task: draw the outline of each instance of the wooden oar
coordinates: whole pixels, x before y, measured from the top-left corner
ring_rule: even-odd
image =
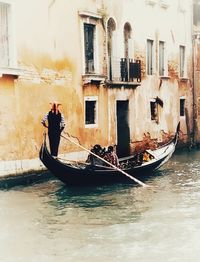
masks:
[[[134,177],[130,175],[121,169],[107,161],[94,153],[81,145],[75,142],[68,137],[66,137],[62,135],[60,136],[63,137],[65,139],[66,139],[72,143],[76,145],[89,153],[100,159],[104,162],[120,172],[126,176],[140,185],[144,187],[147,187],[147,185],[141,181]]]

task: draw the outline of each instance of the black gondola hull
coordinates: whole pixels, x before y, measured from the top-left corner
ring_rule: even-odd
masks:
[[[51,156],[48,150],[46,144],[45,140],[41,147],[39,155],[41,161],[52,174],[64,183],[69,186],[80,186],[97,185],[101,185],[117,183],[134,183],[134,181],[119,170],[112,168],[100,166],[85,165],[78,167],[72,165],[67,163],[64,163],[57,159]],[[177,142],[178,132],[178,126],[177,131],[173,139],[168,143],[160,148],[156,150],[152,151],[155,156],[156,157],[152,160],[139,166],[130,167],[122,170],[135,178],[141,179],[148,175],[152,175],[152,173],[163,165],[172,155],[174,151]],[[131,157],[126,158],[130,159]]]

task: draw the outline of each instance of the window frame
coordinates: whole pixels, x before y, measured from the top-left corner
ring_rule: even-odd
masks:
[[[149,74],[149,76],[154,74],[154,41],[155,40],[151,39],[148,38],[147,40],[147,44],[146,57],[147,55],[146,60],[146,70],[148,76]]]
[[[81,41],[82,49],[82,74],[85,75],[98,75],[100,74],[99,55],[98,42],[99,44],[98,38],[99,40],[99,34],[98,30],[99,21],[102,17],[96,14],[88,12],[81,11],[80,13],[79,11],[79,15],[81,19],[80,22]],[[89,73],[86,71],[86,67],[85,50],[85,39],[84,24],[89,24],[94,26],[94,37],[93,42],[94,50],[93,48],[94,62],[94,68],[93,72]]]
[[[180,111],[179,116],[182,118],[186,117],[185,116],[185,105],[186,101],[185,96],[181,96],[183,97],[180,97]],[[183,111],[183,115],[182,113]]]
[[[179,74],[180,78],[184,78],[186,75],[186,46],[184,45],[179,45]]]
[[[85,67],[85,74],[93,74],[95,71],[95,25],[94,25],[90,23],[85,23],[83,24],[84,28],[84,49]],[[92,61],[91,65],[90,66],[90,61]],[[90,51],[90,55],[89,53]],[[93,59],[90,59],[91,58]]]
[[[2,73],[4,74],[15,75],[19,75],[19,72],[16,71],[17,64],[16,53],[15,41],[14,28],[13,18],[14,14],[14,4],[12,1],[6,0],[2,0],[4,1],[0,1],[0,4],[4,4],[8,5],[8,9],[7,16],[8,22],[6,26],[7,26],[8,30],[7,32],[8,40],[7,46],[8,50],[8,58],[7,56],[8,63],[6,64],[1,64],[0,67],[0,71],[4,72]]]
[[[166,46],[166,42],[162,40],[159,40],[159,44],[158,42],[159,48],[158,46],[159,50],[159,62],[158,60],[159,68],[159,76],[168,76],[167,61]]]
[[[150,99],[150,117],[151,121],[157,123],[158,125],[159,119],[158,104],[156,100],[157,99]],[[153,107],[154,105],[154,110],[156,111],[153,116]]]
[[[98,127],[98,97],[96,96],[85,96],[84,99],[84,124],[85,128],[94,128]],[[90,124],[87,124],[86,121],[86,103],[88,102],[95,102],[94,115],[94,123]]]
[[[114,58],[115,46],[115,42],[114,35],[116,31],[116,22],[113,17],[109,17],[109,18],[107,21],[107,30],[106,34],[107,44],[107,68],[108,70],[107,75],[109,80],[112,81],[115,79],[115,74],[114,65],[115,63]]]

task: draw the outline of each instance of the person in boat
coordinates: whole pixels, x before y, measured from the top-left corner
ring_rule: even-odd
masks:
[[[143,154],[143,161],[146,162],[147,162],[154,158],[149,152],[145,151]]]
[[[114,150],[114,147],[113,146],[109,146],[108,149],[105,154],[104,159],[108,162],[112,164],[112,165],[119,166],[119,160],[117,155]]]
[[[91,150],[91,154],[90,152],[86,161],[86,163],[90,163],[92,165],[104,165],[104,163],[102,159],[104,157],[105,153],[105,148],[103,148],[98,144],[96,144]]]
[[[44,127],[47,128],[48,128],[48,133],[50,149],[51,155],[56,157],[58,155],[58,151],[60,140],[60,136],[65,127],[65,121],[64,116],[59,110],[59,106],[62,105],[57,102],[53,102],[52,104],[51,102],[52,107],[50,111],[44,116],[41,122]]]

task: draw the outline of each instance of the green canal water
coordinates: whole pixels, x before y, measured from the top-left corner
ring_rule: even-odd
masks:
[[[15,187],[0,191],[0,262],[7,262],[85,262],[111,261],[136,262],[193,262],[200,261],[200,151],[176,153],[166,165],[145,182],[152,187],[145,188],[135,185],[121,185],[87,188],[68,188],[56,179],[51,179],[47,181],[27,186]]]

